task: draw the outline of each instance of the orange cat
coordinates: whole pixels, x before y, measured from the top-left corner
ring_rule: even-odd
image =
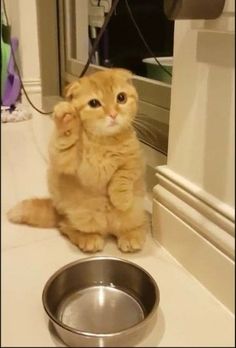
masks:
[[[147,224],[143,203],[145,191],[144,186],[144,167],[139,143],[132,125],[133,120],[137,111],[137,93],[131,81],[132,74],[124,69],[110,69],[84,77],[70,84],[66,90],[66,101],[61,102],[55,106],[54,111],[55,130],[49,145],[49,152],[50,162],[48,172],[48,185],[51,198],[24,200],[8,212],[8,219],[15,223],[22,223],[42,227],[56,227],[83,251],[95,252],[103,249],[105,236],[109,234],[116,236],[119,248],[125,252],[132,252],[142,248],[145,238]]]

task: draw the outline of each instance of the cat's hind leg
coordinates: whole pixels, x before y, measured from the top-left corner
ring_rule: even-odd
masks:
[[[97,233],[84,233],[80,231],[74,229],[68,225],[64,222],[61,222],[59,226],[60,231],[64,234],[70,239],[72,243],[79,247],[82,251],[87,252],[91,252],[91,253],[103,250],[104,246],[104,238],[101,234]]]

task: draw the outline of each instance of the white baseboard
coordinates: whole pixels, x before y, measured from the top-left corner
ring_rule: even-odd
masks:
[[[41,84],[41,80],[39,79],[24,79],[23,81],[24,87],[27,93],[30,94],[41,94],[42,90]]]
[[[230,221],[234,224],[235,220],[235,209],[221,201],[207,192],[201,189],[196,185],[177,173],[172,170],[167,166],[158,166],[157,169],[157,174],[161,179],[161,177],[166,178],[171,182],[175,183],[178,187],[183,188],[184,191],[190,193],[192,197],[197,197],[198,201],[204,203],[210,207],[217,212],[223,217],[224,216]],[[234,233],[234,230],[230,232]]]
[[[37,108],[41,110],[42,108],[42,93],[41,80],[39,79],[24,79],[23,81],[24,87],[28,96],[31,101]],[[27,98],[26,98],[24,93],[22,89],[22,102],[24,103],[28,103]]]
[[[172,172],[164,166],[157,169],[158,184],[154,189],[153,216],[153,233],[155,238],[189,271],[228,308],[234,312],[234,223],[228,216],[232,217],[231,212],[223,207],[222,211],[209,204],[209,200],[205,203],[202,197],[198,197],[191,189],[190,184],[187,188],[177,182],[175,173]]]

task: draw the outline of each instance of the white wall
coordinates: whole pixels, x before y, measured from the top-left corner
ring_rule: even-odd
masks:
[[[226,1],[224,13],[219,19],[208,21],[175,21],[174,54],[174,65],[171,104],[168,162],[168,168],[195,185],[195,190],[204,191],[204,195],[217,205],[222,206],[232,216],[234,208],[234,84],[234,1]]]
[[[36,9],[36,0],[5,0],[8,15],[9,19],[12,29],[12,34],[10,35],[17,37],[19,40],[19,48],[17,54],[19,58],[20,68],[22,76],[25,86],[29,93],[35,94],[40,94],[41,90],[40,69],[39,56],[37,16]]]
[[[233,312],[235,299],[234,285],[235,231],[234,178],[234,111],[235,107],[234,98],[234,41],[235,37],[234,28],[234,0],[226,0],[223,16],[215,20],[201,21],[179,20],[175,21],[174,57],[169,132],[169,141],[167,161],[167,165],[157,167],[158,184],[154,187],[153,216],[153,235],[180,263],[206,287],[226,306]]]

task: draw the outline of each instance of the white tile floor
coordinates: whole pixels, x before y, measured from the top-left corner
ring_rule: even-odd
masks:
[[[41,298],[43,288],[50,275],[63,265],[86,256],[54,229],[39,229],[10,224],[7,220],[5,214],[8,209],[21,199],[33,196],[42,196],[47,193],[46,182],[46,165],[42,156],[45,156],[48,136],[51,130],[51,121],[44,117],[36,115],[32,120],[16,123],[2,124],[2,209],[1,213],[2,233],[2,347],[64,347],[62,343],[50,333],[46,316],[43,309]],[[156,280],[160,290],[161,297],[158,318],[155,329],[138,345],[144,347],[204,347],[225,347],[234,346],[234,316],[227,310],[162,248],[153,241],[150,235],[143,251],[137,254],[127,255],[120,252],[113,241],[109,241],[101,255],[111,255],[125,258],[135,262],[149,271]]]

